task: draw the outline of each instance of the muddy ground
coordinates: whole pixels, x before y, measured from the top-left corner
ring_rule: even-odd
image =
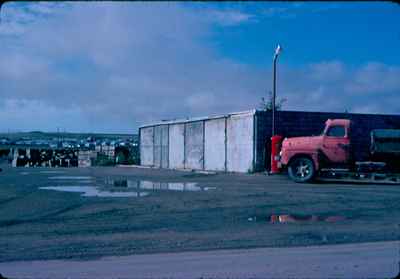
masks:
[[[48,169],[44,168],[13,168],[3,165],[0,175],[0,261],[59,259],[92,259],[97,257],[148,253],[258,247],[280,247],[382,241],[398,240],[400,235],[400,186],[391,185],[309,184],[295,184],[283,175],[274,176],[239,174],[202,174],[164,170],[107,167],[95,168]],[[137,192],[146,194],[129,197],[86,197],[79,193],[44,190],[38,187],[71,186],[95,186],[103,193]],[[281,224],[270,224],[270,216],[276,214],[316,215],[323,219],[329,216],[341,216],[347,219],[331,223],[322,221]],[[118,180],[130,179],[130,184],[112,186],[108,181]],[[165,188],[162,190],[153,190],[148,188],[150,182],[154,182],[154,188]],[[146,185],[145,189],[138,190],[133,185]],[[186,190],[182,191],[182,184],[178,182],[186,183]],[[170,186],[159,182],[171,182]]]

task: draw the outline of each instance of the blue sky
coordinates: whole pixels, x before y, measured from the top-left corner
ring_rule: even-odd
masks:
[[[279,42],[286,48],[285,54],[282,58],[289,65],[299,65],[318,62],[322,60],[340,60],[351,65],[358,65],[371,60],[386,63],[400,63],[400,57],[397,53],[400,46],[400,5],[388,2],[366,2],[362,3],[350,2],[323,3],[317,2],[306,3],[302,2],[285,3],[275,2],[270,3],[258,2],[250,4],[246,3],[216,3],[211,6],[224,10],[239,10],[253,17],[242,24],[231,26],[216,26],[214,39],[217,43],[218,48],[222,54],[247,63],[264,66],[270,63],[270,58],[265,52],[271,49]],[[194,4],[189,5],[199,9],[199,5]]]
[[[389,2],[311,2],[180,2],[152,3],[94,2],[88,3],[52,2],[12,3],[4,4],[1,12],[0,35],[0,50],[4,57],[0,62],[0,116],[4,121],[0,125],[0,131],[15,130],[36,130],[55,131],[59,126],[69,131],[126,132],[135,133],[141,124],[162,119],[210,115],[257,108],[260,99],[271,90],[271,66],[274,49],[279,42],[283,47],[278,66],[278,96],[288,99],[283,109],[315,111],[345,111],[368,113],[400,113],[400,5]]]

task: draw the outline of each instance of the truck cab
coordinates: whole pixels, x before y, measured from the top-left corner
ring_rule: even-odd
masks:
[[[280,154],[280,164],[281,168],[287,168],[290,178],[297,182],[307,182],[313,179],[317,172],[326,167],[332,167],[341,168],[350,166],[350,127],[351,121],[347,119],[328,119],[325,124],[322,134],[318,136],[285,138],[282,143],[282,148]]]

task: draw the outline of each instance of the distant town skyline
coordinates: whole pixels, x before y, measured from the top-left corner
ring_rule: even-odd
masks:
[[[293,110],[398,114],[400,110],[400,30],[400,5],[389,2],[222,2],[77,2],[6,2],[1,9],[0,34],[0,118],[0,132],[37,130],[53,132],[59,127],[71,132],[125,133],[136,134],[140,125],[167,119],[217,115],[256,108],[272,88],[272,59],[277,43],[284,47],[278,61],[278,97],[287,99],[282,109]]]

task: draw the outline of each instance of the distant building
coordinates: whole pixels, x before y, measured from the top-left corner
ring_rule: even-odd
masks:
[[[97,152],[92,150],[79,150],[78,155],[78,167],[88,167],[92,166],[93,163],[97,156]]]

